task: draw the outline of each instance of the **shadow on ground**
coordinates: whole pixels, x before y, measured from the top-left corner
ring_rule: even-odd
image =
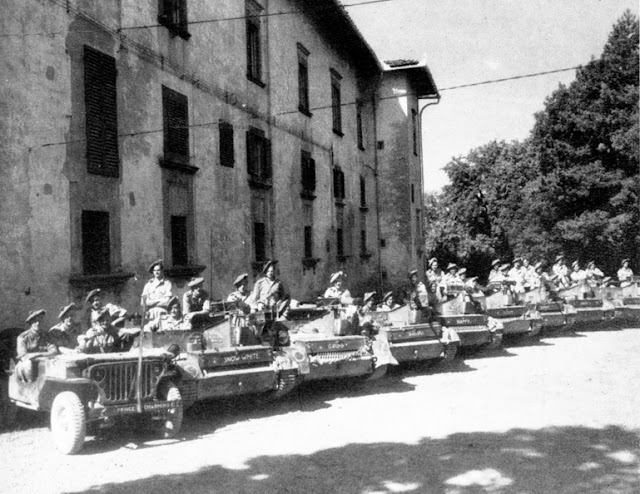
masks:
[[[245,469],[229,469],[218,465],[207,467],[191,473],[156,476],[139,480],[93,487],[89,492],[96,492],[149,494],[159,492],[177,492],[193,494],[270,493],[388,493],[395,492],[465,494],[488,492],[495,493],[640,493],[639,462],[639,434],[610,425],[606,430],[581,427],[562,427],[533,430],[514,429],[503,433],[458,433],[442,439],[425,439],[414,445],[392,443],[352,444],[307,455],[262,456],[249,459]]]

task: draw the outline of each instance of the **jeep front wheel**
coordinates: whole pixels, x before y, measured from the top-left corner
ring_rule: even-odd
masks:
[[[13,403],[11,401],[8,394],[8,381],[4,378],[0,377],[0,430],[7,429],[11,427],[15,422],[17,411],[17,406]]]
[[[83,403],[75,393],[70,391],[66,391],[57,395],[53,402],[51,410],[51,429],[56,447],[61,453],[69,455],[74,454],[81,450],[84,443],[86,432],[86,428],[85,411]]]
[[[175,436],[180,431],[183,418],[183,403],[181,394],[179,389],[173,382],[168,382],[161,391],[159,398],[168,401],[176,402],[175,406],[166,411],[161,420],[161,424],[160,433],[163,438],[170,438]]]

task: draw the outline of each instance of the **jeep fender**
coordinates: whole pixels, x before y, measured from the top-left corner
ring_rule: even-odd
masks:
[[[39,396],[39,409],[49,411],[56,396],[60,393],[66,391],[74,392],[80,399],[85,406],[90,401],[97,401],[99,394],[98,387],[95,382],[90,379],[83,378],[67,379],[54,379],[48,378],[45,381]]]

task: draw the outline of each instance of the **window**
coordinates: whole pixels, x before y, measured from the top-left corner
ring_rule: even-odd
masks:
[[[220,165],[233,168],[235,159],[234,152],[234,132],[233,125],[225,121],[221,120],[219,124],[219,147]]]
[[[110,273],[111,266],[110,257],[110,220],[108,212],[83,210],[81,220],[82,250],[83,273],[86,275],[105,274]]]
[[[188,165],[189,159],[189,139],[188,106],[188,98],[185,96],[162,85],[163,119],[164,143],[164,150],[165,160],[178,164]]]
[[[313,204],[310,202],[303,202],[303,209],[304,241],[304,259],[313,259]]]
[[[250,182],[256,185],[270,186],[272,175],[271,159],[270,144],[269,140],[265,138],[264,132],[258,129],[251,127],[246,134],[247,158],[247,168]]]
[[[171,239],[172,264],[175,266],[184,266],[188,265],[188,252],[187,229],[187,216],[183,216],[171,215],[171,229],[170,233]]]
[[[366,193],[366,180],[364,176],[360,176],[360,204],[361,208],[366,208],[367,206]]]
[[[252,215],[252,224],[253,228],[252,235],[252,242],[254,253],[254,261],[259,262],[267,260],[270,256],[270,210],[269,206],[270,202],[268,196],[263,194],[253,194],[251,199]]]
[[[345,179],[344,172],[336,166],[333,171],[333,176],[334,198],[337,200],[341,201],[345,199]]]
[[[117,73],[115,59],[85,45],[84,50],[84,84],[86,135],[86,149],[87,171],[93,174],[111,177],[119,177],[119,171],[116,77]]]
[[[340,136],[343,136],[342,129],[341,106],[341,96],[340,81],[342,78],[335,70],[331,69],[331,86],[332,108],[332,126],[333,132]]]
[[[311,158],[311,154],[308,152],[303,150],[301,153],[301,177],[303,193],[310,198],[314,198],[313,192],[316,190],[316,178],[315,161]]]
[[[415,201],[415,191],[414,184],[411,184],[411,202],[414,203]]]
[[[260,14],[263,9],[262,6],[252,0],[247,0],[246,5],[246,38],[247,60],[247,78],[261,86],[265,86],[262,80],[261,41],[261,27]]]
[[[177,170],[164,169],[163,174],[163,195],[165,236],[164,234],[165,259],[170,266],[189,266],[195,258],[194,206],[193,195],[193,175]]]
[[[420,209],[416,209],[416,245],[420,245],[422,242],[422,230],[421,217],[421,213]]]
[[[360,251],[361,255],[365,255],[368,253],[367,248],[367,239],[366,222],[364,217],[361,229],[360,244]]]
[[[337,255],[338,259],[344,258],[345,256],[344,228],[344,213],[343,208],[337,208],[336,215],[336,235]]]
[[[364,150],[363,131],[362,107],[363,106],[361,102],[356,102],[356,113],[357,135],[357,145],[360,150]]]
[[[308,116],[311,116],[309,98],[309,85],[308,62],[309,51],[302,45],[298,43],[298,72],[299,108],[300,112]]]
[[[417,131],[417,113],[415,109],[412,109],[412,135],[413,151],[414,155],[418,156],[418,152]]]
[[[187,15],[187,0],[159,0],[158,13],[159,11],[158,22],[159,24],[165,26],[173,36],[179,36],[184,39],[189,39]]]

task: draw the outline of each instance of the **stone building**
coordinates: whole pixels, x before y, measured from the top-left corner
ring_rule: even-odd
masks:
[[[417,109],[418,93],[433,93],[435,86],[426,90],[427,68],[384,68],[337,0],[222,0],[210,3],[190,0],[10,0],[0,22],[0,75],[0,269],[0,294],[3,304],[0,327],[21,325],[28,311],[44,306],[52,324],[59,307],[73,300],[81,303],[89,288],[102,287],[108,298],[136,312],[150,261],[162,258],[181,295],[189,278],[200,274],[215,299],[226,296],[237,273],[248,272],[256,279],[265,260],[276,258],[287,289],[298,299],[314,298],[327,284],[331,271],[346,270],[352,291],[361,292],[367,287],[382,289],[380,272],[396,273],[419,260],[414,222],[421,198],[420,157],[412,152],[419,134],[415,117],[406,109]],[[388,93],[403,89],[412,93],[400,98],[387,98]],[[411,189],[416,200],[406,203]]]

